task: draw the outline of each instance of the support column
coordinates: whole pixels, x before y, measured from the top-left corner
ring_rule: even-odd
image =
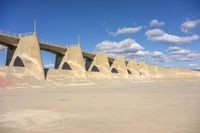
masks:
[[[128,78],[128,73],[126,65],[124,58],[118,58],[114,59],[114,60],[111,66],[111,72],[114,73],[119,73],[119,75],[125,78]]]
[[[66,53],[63,55],[57,55],[56,58],[56,63],[55,67],[60,70],[70,70],[76,73],[80,76],[84,76],[85,78],[85,70],[83,57],[81,48],[78,46],[74,46],[76,47],[71,47],[67,48]]]
[[[131,73],[131,75],[138,76],[142,75],[141,74],[139,70],[138,64],[139,65],[136,61],[128,61],[127,66],[128,71],[132,72]]]
[[[8,62],[9,66],[15,66],[24,67],[28,70],[37,78],[43,80],[45,79],[44,71],[42,61],[40,49],[38,38],[36,33],[33,34],[35,35],[29,36],[20,37],[20,39],[17,47],[9,64],[9,58],[10,58],[12,54],[9,54]],[[11,51],[10,53],[12,53]]]
[[[139,63],[138,68],[139,66],[139,71],[140,71],[143,77],[154,78],[158,76],[159,76],[158,69],[156,66],[151,65],[143,63]]]
[[[89,71],[97,71],[107,75],[110,74],[111,74],[110,66],[109,65],[108,58],[106,54],[103,54],[97,53],[88,70]]]

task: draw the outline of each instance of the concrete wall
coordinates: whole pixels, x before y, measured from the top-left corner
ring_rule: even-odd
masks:
[[[109,64],[107,55],[105,54],[103,54],[97,53],[93,61],[92,62],[92,63],[89,68],[88,71],[93,71],[94,68],[97,67],[99,71],[100,72],[106,74],[110,74],[111,72]]]
[[[87,65],[87,61],[88,63],[88,64],[87,77],[90,79],[111,79],[111,71],[110,66],[108,60],[108,58],[106,54],[97,53],[93,60],[91,60],[90,58],[89,63],[87,59],[86,60],[86,67]]]
[[[37,35],[35,32],[33,36],[28,36],[22,37],[21,36],[17,47],[13,52],[13,50],[9,52],[8,53],[7,57],[9,57],[7,62],[9,65],[10,66],[15,66],[24,67],[28,70],[37,78],[43,80],[45,79],[43,66],[42,62],[40,49]]]
[[[126,65],[124,58],[114,58],[116,59],[112,62],[111,67],[111,72],[112,72],[116,73],[114,72],[116,68],[117,71],[117,75],[118,73],[121,77],[126,78],[128,78],[128,73]]]
[[[139,70],[138,64],[139,65],[136,61],[129,61],[127,64],[127,68],[130,72],[131,70],[131,75],[134,76],[138,77],[139,78],[141,74]]]
[[[67,48],[61,48],[63,47],[56,48],[56,46],[51,46],[51,50],[48,49],[48,44],[45,44],[45,48],[40,47],[36,33],[32,36],[26,36],[18,38],[13,42],[13,38],[6,38],[3,39],[7,44],[8,49],[7,54],[6,65],[11,66],[15,66],[22,67],[27,70],[33,75],[37,78],[44,80],[45,78],[44,70],[42,62],[41,54],[40,50],[43,49],[57,54],[56,56],[55,69],[47,71],[47,78],[52,80],[57,79],[60,81],[63,79],[65,80],[72,79],[70,80],[80,79],[93,78],[106,77],[110,77],[114,79],[117,77],[121,78],[134,80],[134,78],[128,78],[134,76],[143,79],[174,79],[179,78],[177,79],[184,78],[200,78],[200,73],[198,72],[177,68],[166,68],[150,65],[143,63],[138,63],[134,61],[125,61],[124,58],[120,58],[112,59],[114,58],[109,58],[104,54],[91,54],[93,56],[84,56],[88,58],[86,64],[88,72],[86,72],[84,63],[83,55],[81,48],[78,46]],[[93,70],[98,70],[98,72],[93,72]],[[89,55],[90,53],[84,52]],[[17,41],[19,43],[16,45]],[[6,40],[9,39],[10,41]]]
[[[57,55],[56,57],[55,68],[60,70],[64,70],[73,71],[74,74],[80,77],[86,78],[85,77],[85,69],[83,57],[81,48],[79,46],[75,46],[73,47],[69,47],[64,55]]]

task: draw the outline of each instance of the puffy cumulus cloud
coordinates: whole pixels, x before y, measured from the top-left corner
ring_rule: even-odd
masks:
[[[198,20],[188,20],[182,23],[181,26],[181,30],[182,32],[187,33],[193,31],[195,29],[196,29],[200,27],[200,19],[196,19]]]
[[[140,26],[136,27],[128,27],[130,28],[126,27],[120,28],[115,32],[109,32],[109,34],[115,36],[125,34],[132,34],[140,31],[143,27],[144,26]]]
[[[181,55],[185,55],[191,53],[191,50],[185,49],[179,47],[173,46],[175,47],[169,47],[167,51],[171,52],[170,53],[170,54],[174,55],[178,55],[176,54]]]
[[[158,19],[154,19],[150,21],[150,27],[159,27],[164,25],[166,24],[162,21],[156,20]]]
[[[170,34],[167,33],[160,29],[151,29],[153,30],[149,30],[145,32],[145,34],[149,40],[151,40],[157,42],[161,42],[173,44],[191,43],[191,42],[199,39],[200,37],[198,35],[194,34],[191,36],[186,36],[182,37]]]
[[[167,62],[168,60],[165,54],[164,54],[160,51],[153,51],[153,52],[142,50],[140,50],[134,53],[130,53],[126,54],[126,55],[125,57],[129,59],[134,59],[138,61],[153,63],[153,64],[161,62]]]
[[[166,62],[167,61],[167,57],[160,51],[154,51],[150,53],[152,54],[151,55],[154,60],[159,61]]]
[[[171,61],[184,61],[182,62],[191,61],[196,61],[200,60],[200,54],[197,52],[187,49],[186,49],[179,47],[169,47],[168,50],[170,52],[170,56],[169,57]]]
[[[137,52],[132,55],[134,55],[138,57],[144,57],[149,55],[151,53],[149,51],[145,51],[139,50],[141,51],[137,51]]]
[[[149,56],[150,52],[148,51],[142,50],[140,50],[134,53],[129,53],[125,54],[125,58],[131,60],[135,60],[141,62],[145,62]]]
[[[127,38],[129,39],[127,39],[117,42],[107,40],[99,43],[96,46],[96,50],[99,51],[105,52],[108,53],[132,53],[136,52],[140,50],[141,50],[145,49],[138,43],[133,39]]]

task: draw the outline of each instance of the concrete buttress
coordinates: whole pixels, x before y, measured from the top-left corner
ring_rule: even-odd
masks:
[[[113,63],[111,65],[111,72],[114,73],[119,73],[120,75],[121,76],[125,78],[129,77],[128,76],[128,73],[126,65],[124,58],[117,58],[115,59],[114,59]]]
[[[130,71],[132,75],[140,76],[141,74],[139,70],[138,64],[139,65],[136,61],[128,61],[127,66],[128,71]]]
[[[97,53],[93,61],[92,62],[92,63],[89,68],[88,71],[95,71],[95,70],[105,74],[107,75],[111,74],[110,66],[109,65],[108,58],[106,54]]]
[[[15,66],[24,67],[32,73],[37,79],[44,80],[45,78],[45,76],[42,61],[40,49],[38,38],[36,33],[34,33],[34,34],[30,36],[26,36],[20,37],[17,47],[14,51],[12,50],[8,50],[8,51],[7,57],[9,57],[6,63],[10,65],[8,66]]]
[[[78,46],[73,46],[75,47],[71,47],[67,48],[67,49],[64,55],[56,55],[56,57],[55,68],[61,70],[70,70],[76,73],[81,77],[85,77],[85,71],[86,73],[85,69],[83,57],[81,48]]]

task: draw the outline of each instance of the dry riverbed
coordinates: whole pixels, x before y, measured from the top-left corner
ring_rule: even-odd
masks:
[[[111,82],[104,82],[84,84],[80,85],[76,84],[63,87],[47,86],[43,88],[31,87],[26,88],[0,89],[0,133],[63,133],[200,133],[200,81],[183,81],[168,81],[146,82],[137,82],[133,83],[124,81]]]

